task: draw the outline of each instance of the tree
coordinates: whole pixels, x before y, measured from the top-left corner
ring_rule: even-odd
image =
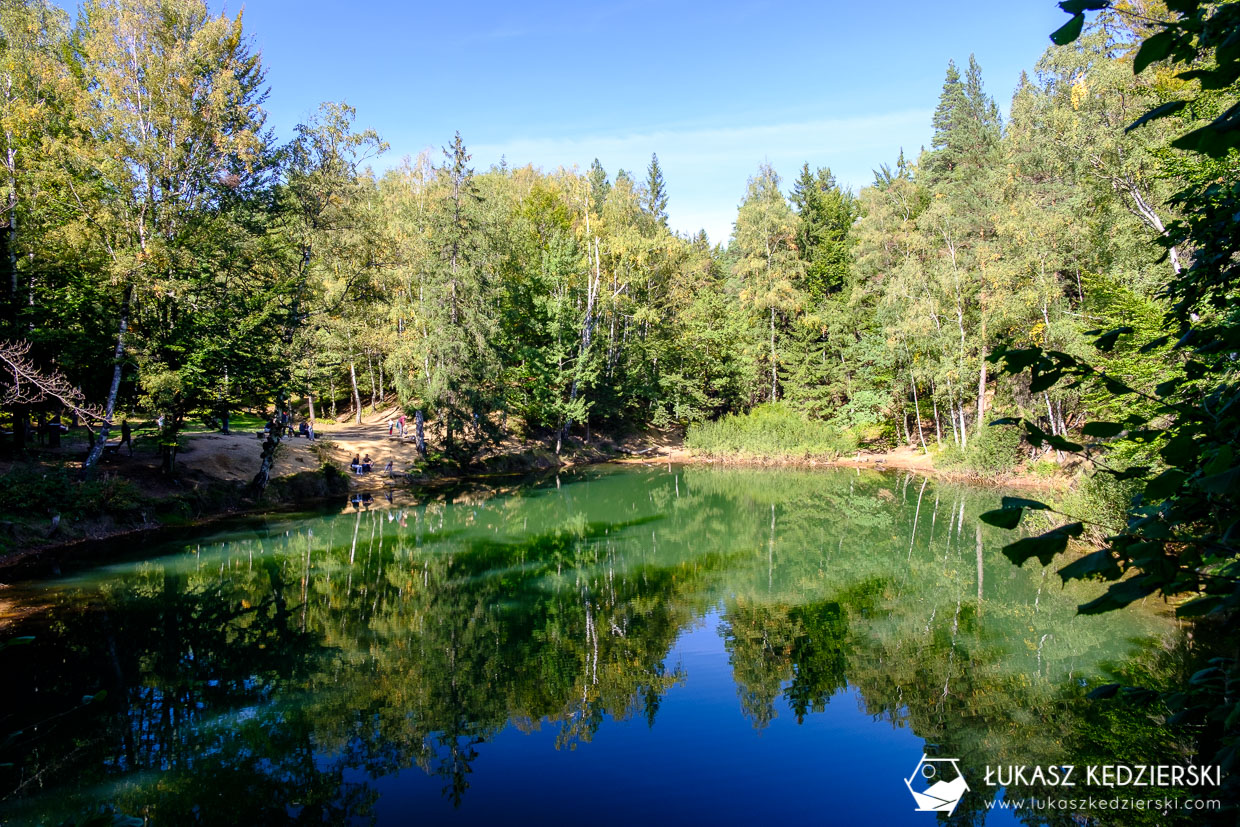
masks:
[[[0,267],[4,271],[3,321],[12,324],[20,306],[18,260],[21,244],[18,231],[34,214],[30,200],[48,174],[39,149],[44,137],[56,134],[62,126],[66,99],[74,95],[73,83],[59,51],[66,46],[69,27],[67,14],[43,0],[26,0],[0,5],[0,142],[0,164],[4,172],[4,196],[0,206],[3,228],[0,238]]]
[[[930,300],[945,312],[931,311],[937,333],[941,328],[936,318],[941,314],[953,320],[959,337],[954,366],[962,387],[969,372],[977,372],[976,428],[983,428],[986,403],[988,334],[987,327],[994,295],[990,282],[990,266],[995,259],[993,222],[1001,129],[996,106],[982,88],[979,68],[971,55],[966,80],[962,83],[951,63],[935,115],[932,147],[919,164],[931,200],[918,223],[929,249],[928,282]]]
[[[608,180],[607,174],[598,158],[594,158],[587,175],[590,186],[590,198],[592,208],[597,212],[601,212],[602,208],[611,189],[611,184]]]
[[[774,403],[779,397],[778,321],[780,317],[795,312],[803,306],[804,300],[801,289],[805,266],[798,253],[795,242],[797,226],[795,216],[779,188],[779,177],[770,166],[764,164],[749,182],[746,196],[739,209],[733,235],[737,255],[735,273],[741,285],[740,297],[743,304],[758,314],[768,316],[770,392],[767,399]]]
[[[930,151],[920,165],[928,185],[933,187],[941,183],[968,178],[973,170],[986,165],[988,159],[997,147],[1000,136],[999,114],[995,103],[983,90],[979,65],[971,54],[965,79],[963,83],[953,61],[949,61],[942,92],[932,120],[934,131]]]
[[[857,203],[852,193],[839,187],[829,168],[820,168],[811,175],[808,164],[804,164],[789,199],[799,218],[796,240],[798,251],[806,266],[806,290],[816,299],[840,291],[847,280],[851,258],[851,228],[858,215]]]
[[[484,439],[490,425],[488,417],[498,399],[496,336],[496,286],[489,271],[482,210],[483,201],[469,163],[470,157],[458,132],[450,146],[443,149],[444,165],[437,169],[436,186],[440,195],[428,217],[432,252],[424,285],[422,360],[427,368],[420,395],[444,420],[446,449],[455,451],[454,438],[468,422],[476,439]]]
[[[653,153],[647,172],[646,189],[643,206],[647,213],[662,225],[666,227],[668,218],[666,211],[668,198],[662,170],[658,162],[657,154]]]
[[[1240,341],[1240,312],[1236,294],[1237,240],[1240,236],[1240,156],[1235,152],[1240,130],[1233,116],[1240,104],[1214,98],[1217,90],[1233,90],[1240,73],[1240,57],[1232,47],[1240,33],[1240,5],[1169,2],[1170,16],[1142,41],[1132,67],[1139,74],[1165,58],[1182,67],[1177,79],[1200,81],[1200,91],[1152,108],[1128,127],[1132,131],[1159,117],[1182,112],[1181,129],[1189,129],[1171,144],[1195,154],[1176,166],[1192,171],[1176,199],[1184,218],[1169,225],[1166,234],[1155,239],[1167,249],[1192,248],[1192,263],[1168,280],[1162,292],[1167,308],[1160,335],[1141,344],[1141,352],[1182,360],[1182,372],[1146,394],[1087,360],[1046,347],[1000,348],[993,357],[1008,373],[1029,373],[1031,390],[1049,388],[1066,379],[1120,399],[1148,403],[1115,420],[1089,422],[1081,429],[1086,445],[1046,432],[1027,419],[1022,424],[1030,442],[1093,457],[1099,470],[1133,486],[1124,526],[1107,539],[1107,546],[1059,568],[1063,580],[1098,576],[1113,583],[1102,596],[1078,607],[1082,614],[1106,613],[1156,593],[1176,601],[1180,617],[1203,617],[1220,624],[1226,639],[1235,639],[1240,605],[1240,579],[1235,531],[1240,514],[1240,478],[1235,461],[1240,423],[1240,389],[1235,376],[1236,341]],[[1196,728],[1200,749],[1226,767],[1236,762],[1238,705],[1233,689],[1240,676],[1235,657],[1215,657],[1187,683],[1161,695],[1179,723]],[[1010,544],[1004,551],[1016,564],[1035,556],[1046,566],[1086,529],[1083,521],[1064,514],[1069,521],[1041,535]],[[1112,3],[1066,0],[1059,5],[1074,17],[1051,37],[1061,46],[1081,35],[1085,9],[1112,9]],[[1008,498],[1003,508],[981,515],[984,522],[1014,528],[1026,510],[1050,510],[1044,503]],[[1107,353],[1134,327],[1127,325],[1106,331],[1096,330],[1095,347]],[[1112,455],[1132,445],[1145,449],[1148,461],[1126,467],[1111,462]],[[1130,687],[1123,696],[1141,703],[1160,695],[1148,688]],[[1091,693],[1094,698],[1114,697],[1122,687],[1112,683]],[[1236,795],[1236,780],[1225,775],[1231,797]],[[1132,14],[1117,4],[1116,14]]]
[[[185,325],[199,318],[185,298],[201,289],[219,297],[213,274],[200,268],[201,258],[185,242],[185,231],[196,229],[199,216],[219,211],[235,192],[258,186],[267,152],[263,127],[264,77],[260,61],[243,34],[240,16],[211,18],[202,0],[91,0],[83,6],[81,30],[74,39],[81,76],[93,79],[85,91],[90,103],[75,108],[72,133],[53,147],[54,155],[74,179],[72,207],[85,222],[108,263],[109,276],[120,297],[112,369],[100,436],[82,468],[88,474],[101,454],[115,408],[125,357],[135,343],[146,368],[140,378],[151,401],[168,412],[161,440],[166,449],[175,444],[181,420],[202,389],[215,382],[192,364],[193,351],[185,351]],[[170,471],[173,452],[165,450],[165,467]]]

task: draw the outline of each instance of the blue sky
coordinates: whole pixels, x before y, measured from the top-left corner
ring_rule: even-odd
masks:
[[[431,147],[437,155],[458,128],[479,170],[498,162],[587,168],[596,155],[612,176],[619,167],[643,174],[652,152],[657,152],[668,184],[670,224],[681,233],[705,228],[713,241],[726,241],[748,178],[763,161],[771,163],[789,185],[802,163],[831,167],[840,181],[856,189],[872,181],[871,170],[905,149],[912,156],[930,139],[930,120],[949,57],[962,64],[975,52],[988,88],[1005,112],[1021,69],[1031,69],[1049,42],[1048,34],[1067,19],[1052,0],[855,0],[851,2],[575,2],[398,2],[394,0],[211,0],[212,9],[244,10],[245,25],[263,54],[270,84],[270,123],[283,138],[323,100],[343,100],[357,108],[359,125],[374,127],[393,147],[380,166]]]

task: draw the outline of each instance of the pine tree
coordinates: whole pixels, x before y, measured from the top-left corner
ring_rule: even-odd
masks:
[[[737,258],[734,270],[741,283],[741,302],[755,314],[756,332],[765,326],[768,341],[768,364],[765,372],[770,378],[768,400],[774,402],[779,400],[779,346],[782,319],[803,309],[804,298],[800,288],[803,280],[804,266],[797,253],[795,237],[797,226],[796,218],[779,188],[779,177],[769,165],[763,165],[749,183],[746,197],[739,209],[732,239]]]
[[[667,226],[667,216],[666,209],[668,201],[666,187],[661,168],[658,161],[657,154],[652,153],[652,158],[648,168],[644,210],[663,225]]]
[[[1001,132],[1001,125],[997,106],[985,92],[982,84],[980,68],[971,54],[966,79],[962,81],[954,62],[949,61],[942,92],[932,120],[934,134],[931,143],[932,151],[926,154],[921,166],[931,187],[944,180],[961,178],[989,164],[997,150]]]
[[[801,259],[806,263],[806,288],[814,299],[839,291],[847,278],[850,256],[850,229],[858,213],[855,197],[849,192],[840,188],[829,168],[819,168],[815,174],[811,174],[808,164],[804,164],[792,192],[790,199],[799,217],[796,242]]]
[[[499,283],[488,273],[488,223],[483,211],[485,202],[469,163],[471,158],[457,132],[451,145],[443,149],[444,164],[436,170],[434,201],[428,217],[431,253],[420,269],[418,290],[421,337],[404,360],[418,376],[411,389],[414,397],[438,415],[445,425],[445,449],[451,453],[459,448],[455,440],[470,429],[475,440],[489,436],[489,413],[500,408],[497,380],[500,374],[497,321]]]
[[[603,167],[598,158],[595,157],[586,176],[590,186],[591,207],[596,213],[601,210],[611,189],[611,184]]]

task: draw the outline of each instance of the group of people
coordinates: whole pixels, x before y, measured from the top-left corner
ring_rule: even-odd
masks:
[[[311,441],[315,440],[314,426],[312,421],[303,419],[295,431],[293,425],[293,417],[291,411],[287,410],[277,412],[268,422],[266,427],[269,432],[277,433],[281,437],[303,437]]]
[[[350,467],[353,472],[359,474],[370,473],[373,469],[373,462],[368,453],[363,456],[355,455],[350,463]],[[393,474],[394,463],[390,459],[385,466],[383,472],[389,475]]]
[[[389,421],[389,436],[397,435],[399,438],[403,439],[405,435],[406,416],[403,412],[397,419]]]

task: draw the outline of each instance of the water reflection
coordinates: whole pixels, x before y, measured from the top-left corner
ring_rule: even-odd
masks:
[[[501,732],[554,730],[554,748],[568,752],[603,737],[622,744],[657,726],[669,692],[696,694],[726,681],[751,729],[719,746],[741,759],[784,713],[803,726],[844,695],[858,697],[857,728],[823,735],[801,726],[796,748],[807,761],[839,754],[873,727],[905,729],[962,761],[966,775],[986,763],[1056,763],[1097,753],[1113,764],[1123,752],[1169,755],[1176,747],[1154,721],[1127,720],[1079,702],[1089,680],[1179,651],[1171,622],[1140,610],[1088,619],[1073,616],[1090,586],[1068,587],[1035,565],[1017,570],[996,551],[1005,539],[974,519],[997,495],[913,478],[846,472],[735,471],[672,469],[602,469],[502,492],[454,490],[415,504],[350,501],[342,514],[276,519],[261,529],[224,533],[141,562],[118,564],[24,590],[28,599],[54,604],[20,630],[38,637],[38,645],[0,651],[7,673],[29,676],[3,685],[6,729],[26,732],[10,750],[16,765],[4,772],[7,816],[48,821],[101,800],[162,823],[343,823],[381,819],[381,779],[412,770],[437,779],[442,800],[469,814],[472,783]],[[615,775],[556,789],[564,806],[692,763],[701,745],[687,740],[676,754],[647,755],[640,767],[614,767]],[[692,672],[671,656],[679,639],[707,617],[718,629],[718,668]],[[496,753],[484,773],[517,772],[545,743],[533,737]],[[955,815],[961,823],[984,821],[986,797],[969,794]],[[722,713],[706,704],[693,714],[703,731],[720,726]],[[752,770],[778,785],[787,765]],[[104,689],[105,700],[79,709],[78,698]],[[703,790],[702,819],[713,807]]]

